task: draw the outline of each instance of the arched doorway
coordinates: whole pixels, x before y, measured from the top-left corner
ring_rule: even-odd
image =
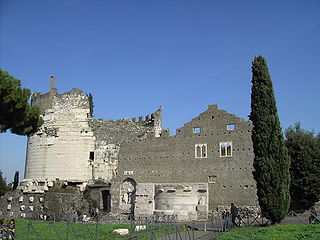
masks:
[[[121,204],[125,205],[129,205],[129,214],[132,216],[134,216],[135,203],[136,199],[136,183],[132,178],[128,178],[124,180],[121,185],[121,189],[120,198]]]

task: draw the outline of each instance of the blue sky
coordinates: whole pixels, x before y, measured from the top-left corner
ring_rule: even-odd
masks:
[[[77,87],[94,96],[95,118],[111,119],[128,118],[148,114],[163,106],[163,128],[170,128],[171,134],[178,128],[207,109],[207,105],[216,103],[219,107],[246,119],[250,112],[251,63],[255,55],[263,55],[267,60],[274,87],[281,124],[284,129],[300,120],[304,129],[319,131],[320,115],[319,111],[320,69],[320,0],[249,1],[164,0],[160,1],[125,0],[115,1],[92,0],[36,1],[0,0],[0,67],[22,81],[23,86],[39,92],[47,92],[49,88],[50,76],[56,75],[56,84],[59,94]],[[26,145],[26,137],[0,133],[0,168],[10,182],[16,170],[20,170],[20,180],[23,176]]]

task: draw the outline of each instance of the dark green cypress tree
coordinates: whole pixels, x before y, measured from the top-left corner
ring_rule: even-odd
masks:
[[[265,59],[261,56],[257,56],[252,63],[252,81],[251,104],[251,110],[250,119],[253,124],[252,138],[254,151],[255,155],[254,160],[254,167],[253,176],[257,183],[257,193],[260,207],[263,215],[270,219],[273,224],[277,223],[286,216],[289,208],[290,202],[289,186],[290,182],[290,162],[284,140],[277,111],[276,102],[271,79]]]
[[[93,101],[93,97],[91,93],[87,94],[89,102],[90,112],[90,117],[93,117],[94,106]]]
[[[3,174],[1,170],[0,171],[0,199],[4,194],[5,196],[5,194],[9,189],[7,185],[4,176],[3,178]]]
[[[19,184],[19,171],[16,171],[14,177],[13,186],[13,190],[16,190]]]

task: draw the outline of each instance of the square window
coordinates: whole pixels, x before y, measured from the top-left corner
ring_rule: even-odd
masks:
[[[195,147],[195,158],[207,158],[207,144],[196,144]]]
[[[220,157],[231,157],[232,155],[232,142],[222,142],[218,145],[220,145]]]
[[[217,176],[213,175],[208,177],[208,182],[211,183],[216,183],[217,179]]]
[[[235,130],[236,129],[235,124],[228,124],[227,126],[227,130]]]
[[[200,133],[201,132],[201,128],[197,127],[196,127],[194,128],[193,129],[193,133]]]

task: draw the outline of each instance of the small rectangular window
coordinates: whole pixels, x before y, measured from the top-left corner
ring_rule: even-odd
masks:
[[[220,145],[220,157],[231,157],[232,155],[232,142],[222,142],[218,145]]]
[[[94,159],[94,152],[92,151],[90,151],[89,157],[90,158],[88,159],[93,161]]]
[[[227,130],[235,130],[235,124],[228,124],[227,126]]]
[[[125,175],[133,175],[133,171],[132,170],[130,171],[126,171],[125,169],[124,174]]]
[[[216,183],[217,179],[217,176],[213,175],[208,177],[208,182],[211,183]]]
[[[193,133],[201,133],[201,129],[202,128],[197,127],[193,128]]]
[[[169,189],[168,188],[167,193],[173,193],[177,191],[174,189]]]
[[[196,144],[195,147],[195,158],[207,158],[207,144]]]

